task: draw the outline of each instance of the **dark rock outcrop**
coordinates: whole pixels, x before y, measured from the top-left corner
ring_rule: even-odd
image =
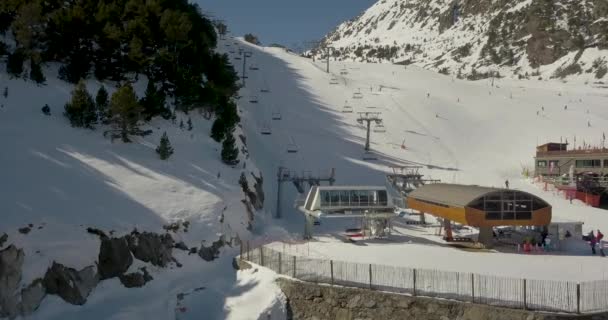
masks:
[[[40,304],[46,295],[46,289],[43,284],[43,279],[35,279],[29,286],[25,288],[21,291],[21,301],[19,305],[19,311],[21,315],[26,316],[30,315],[37,310]]]
[[[31,231],[31,227],[21,227],[23,228],[19,228],[18,231],[23,234],[27,234]]]
[[[130,247],[125,237],[119,238],[110,238],[102,239],[99,255],[98,269],[101,279],[107,279],[119,276],[125,273],[131,265],[133,261],[133,258],[130,251]]]
[[[189,251],[189,249],[186,244],[182,241],[179,242],[174,245],[174,248],[185,251]]]
[[[8,236],[5,232],[4,235],[3,233],[1,237],[0,235],[0,246],[1,248],[8,239]]]
[[[101,230],[96,228],[90,228],[90,227],[86,229],[88,233],[96,235],[101,239],[105,239],[109,237]]]
[[[134,273],[125,274],[120,276],[119,275],[120,282],[127,288],[143,287],[146,283],[143,273],[136,272]]]
[[[212,261],[219,257],[220,252],[219,249],[221,249],[225,244],[225,237],[222,235],[219,240],[213,242],[211,246],[207,247],[203,245],[201,245],[201,247],[198,253],[201,258],[206,261]]]
[[[71,304],[78,305],[83,305],[91,292],[95,287],[99,281],[99,276],[93,266],[90,266],[78,271],[72,268],[66,267],[59,263],[53,262],[52,266],[47,271],[43,280],[44,287],[46,287],[46,292],[49,294],[54,294],[59,296],[65,301]]]
[[[5,249],[0,251],[0,317],[13,317],[17,314],[18,308],[18,298],[16,294],[22,275],[22,267],[25,255],[22,249],[18,249],[13,245],[11,245]]]
[[[141,233],[135,231],[126,237],[128,241],[128,246],[130,250],[136,258],[142,261],[151,263],[156,266],[165,267],[169,262],[173,261],[172,252],[174,244],[172,237],[168,234],[161,235],[154,233],[145,232]]]

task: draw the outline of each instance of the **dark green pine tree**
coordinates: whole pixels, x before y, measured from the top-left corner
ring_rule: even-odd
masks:
[[[192,122],[190,117],[189,116],[187,123],[188,127],[187,129],[188,131],[192,131],[193,127]]]
[[[183,130],[184,129],[184,125],[183,120],[180,120],[179,128]]]
[[[65,115],[69,120],[73,127],[81,127],[92,128],[92,126],[97,120],[97,115],[95,111],[95,104],[90,94],[88,92],[84,80],[81,80],[77,85],[72,93],[72,98],[65,106]]]
[[[226,131],[223,119],[221,117],[217,117],[212,126],[211,131],[211,136],[216,142],[220,142],[225,139],[224,138],[226,134]]]
[[[166,106],[166,97],[165,93],[161,90],[157,89],[155,83],[152,81],[148,81],[148,82],[144,98],[139,101],[143,108],[143,115],[145,120],[150,121],[153,117],[161,115],[165,119],[169,119],[172,115],[170,110]]]
[[[96,95],[95,101],[98,115],[99,119],[102,123],[106,124],[108,123],[109,115],[109,109],[108,111],[109,103],[109,95],[107,91],[103,85],[102,85],[98,91]]]
[[[157,154],[159,154],[160,159],[163,160],[167,160],[174,152],[174,151],[171,145],[168,137],[166,133],[167,132],[164,132],[160,140],[160,144],[159,145],[156,149]]]
[[[30,61],[30,79],[34,81],[38,84],[43,84],[47,81],[42,71],[42,69],[40,63],[35,61],[36,60],[32,58]]]
[[[222,143],[221,157],[223,162],[230,165],[234,165],[238,163],[238,159],[239,151],[236,146],[236,142],[234,137],[231,132],[226,135],[226,137]]]
[[[22,75],[23,71],[23,66],[25,58],[25,56],[21,50],[17,50],[11,54],[9,54],[7,59],[6,66],[7,73],[11,74],[12,76],[19,77]]]

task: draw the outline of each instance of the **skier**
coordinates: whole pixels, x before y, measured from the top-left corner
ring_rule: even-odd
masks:
[[[505,181],[505,185],[506,189],[509,189],[509,183],[508,179],[506,180]]]
[[[565,105],[564,108],[564,110],[567,110],[567,105]]]
[[[588,121],[588,127],[591,127],[590,121]]]
[[[544,111],[544,106],[541,106],[542,111]]]
[[[590,247],[591,245],[592,254],[594,255],[596,254],[596,250],[595,247],[597,242],[596,237],[594,234],[593,230],[588,234],[588,239]]]
[[[538,110],[536,114],[537,114],[538,117],[539,115],[539,111]]]
[[[430,93],[427,93],[427,98],[430,98]]]

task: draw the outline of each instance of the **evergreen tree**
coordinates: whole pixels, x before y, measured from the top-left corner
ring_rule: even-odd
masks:
[[[239,152],[236,146],[236,141],[231,131],[226,136],[226,137],[222,143],[221,157],[223,162],[230,165],[238,164],[238,158]]]
[[[188,127],[187,129],[188,131],[192,131],[193,127],[192,122],[190,117],[189,116],[187,123]]]
[[[108,105],[109,107],[109,96],[107,91],[103,85],[102,85],[98,91],[95,99],[97,111],[99,119],[102,123],[106,124],[108,120],[109,114]]]
[[[40,63],[36,62],[34,58],[33,57],[30,61],[30,79],[34,81],[39,84],[42,84],[46,82],[46,79],[42,71],[42,69]]]
[[[81,127],[92,128],[92,126],[97,120],[97,115],[95,111],[95,104],[91,96],[88,92],[84,80],[79,81],[72,94],[71,100],[65,105],[65,112],[64,114],[68,119],[73,127]]]
[[[7,64],[6,62],[7,73],[8,73],[16,77],[20,77],[22,75],[23,71],[23,65],[25,57],[22,51],[18,49],[13,52],[14,53],[8,55]]]
[[[155,84],[152,80],[148,81],[148,82],[145,94],[145,97],[141,99],[140,103],[143,108],[143,115],[146,121],[150,121],[153,117],[161,115],[165,119],[169,119],[172,115],[170,110],[166,106],[166,96],[164,92],[157,89]]]
[[[173,124],[176,124],[176,110],[174,109],[171,113],[171,120]]]
[[[180,120],[179,128],[183,130],[184,129],[184,125],[183,120]]]
[[[221,117],[217,117],[212,126],[211,131],[211,136],[216,142],[220,142],[223,141],[226,134],[226,131],[224,123]]]
[[[118,89],[111,97],[110,108],[111,117],[110,121],[115,125],[120,134],[122,141],[126,143],[130,142],[129,135],[132,134],[141,134],[138,125],[141,118],[142,107],[139,104],[133,88],[130,84],[126,84]]]
[[[45,104],[42,109],[41,109],[44,115],[50,116],[51,114],[51,110],[48,104]]]
[[[164,132],[160,140],[160,144],[159,145],[156,149],[157,154],[159,154],[161,160],[167,160],[174,152],[174,151],[171,145],[168,137],[166,132]]]

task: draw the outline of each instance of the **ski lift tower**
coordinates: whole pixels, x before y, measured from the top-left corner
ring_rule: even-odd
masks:
[[[319,186],[323,182],[328,182],[330,186],[333,186],[335,179],[335,168],[331,168],[329,175],[325,176],[314,176],[310,171],[306,171],[299,174],[284,167],[280,166],[278,169],[277,178],[277,200],[275,216],[277,219],[282,217],[281,207],[282,185],[285,182],[292,182],[300,194],[305,193],[305,185],[314,186]]]
[[[324,48],[326,52],[326,57],[327,61],[326,70],[327,73],[330,73],[329,67],[330,63],[330,52],[331,50],[335,50],[335,48],[330,46],[325,46]]]
[[[382,123],[382,119],[380,117],[381,112],[358,112],[359,116],[357,120],[358,124],[362,124],[366,123],[367,130],[365,147],[365,151],[368,152],[370,151],[370,135],[371,123],[373,122],[377,124],[381,124]]]

